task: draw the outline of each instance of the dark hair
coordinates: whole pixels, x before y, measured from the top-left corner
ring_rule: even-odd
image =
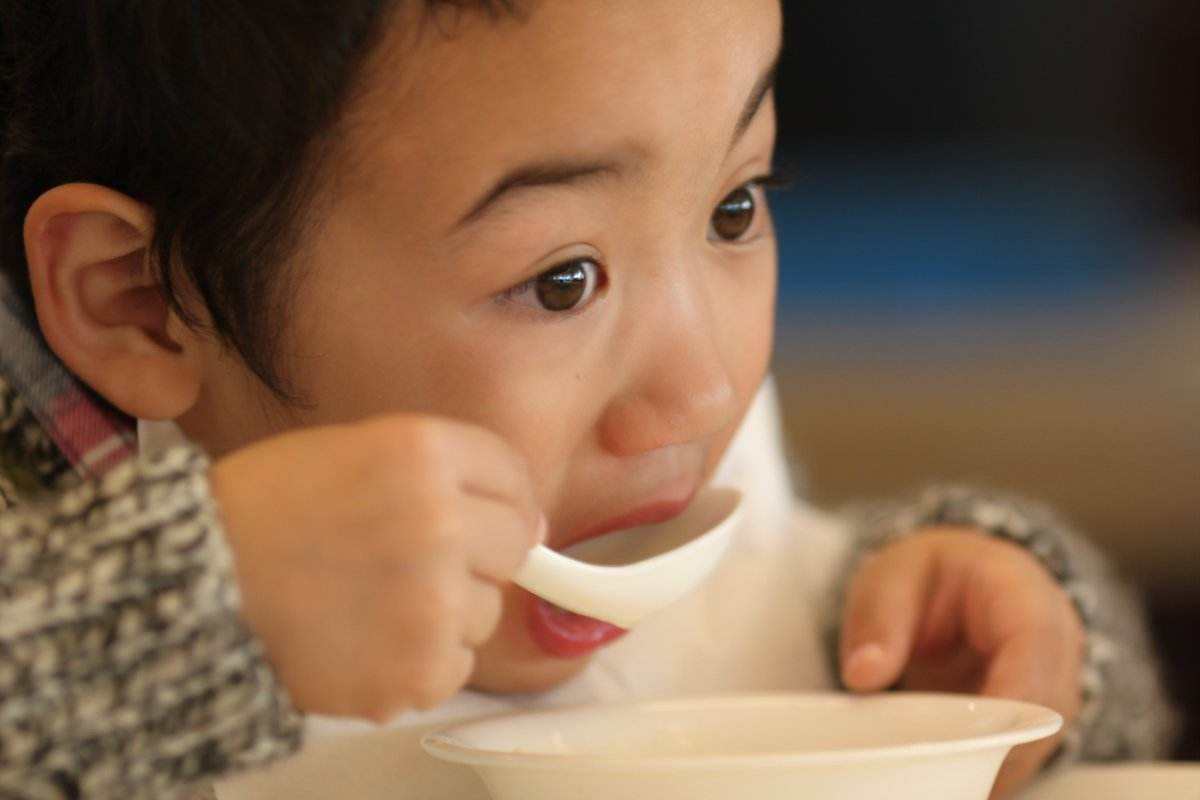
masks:
[[[324,151],[322,139],[331,131],[359,70],[398,0],[0,0],[0,35],[4,36],[0,83],[0,265],[22,292],[30,292],[21,230],[26,212],[40,194],[62,183],[87,182],[108,186],[146,203],[156,216],[152,255],[167,301],[192,324],[180,301],[180,281],[206,304],[214,333],[234,348],[257,376],[282,398],[291,394],[276,362],[289,292],[281,291],[280,264],[292,253],[303,225]],[[494,14],[507,0],[424,0],[425,5],[477,6]]]

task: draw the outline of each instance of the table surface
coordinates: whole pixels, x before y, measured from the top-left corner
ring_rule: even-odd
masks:
[[[1164,763],[1132,765],[1073,767],[1041,781],[1021,795],[1019,800],[1200,800],[1200,763]],[[351,766],[330,770],[327,762],[314,771],[311,761],[306,764],[277,765],[273,780],[266,775],[246,775],[217,787],[216,800],[325,800],[332,797],[345,797],[357,800],[390,800],[396,796],[396,786],[412,780],[412,774],[401,777],[384,770],[361,770]],[[427,788],[438,787],[433,793],[440,797],[483,799],[485,795],[474,779],[464,772],[443,771],[417,777]],[[390,745],[383,739],[384,753]]]
[[[1157,800],[1200,800],[1200,763],[1154,763],[1154,764],[1076,767],[1062,772],[1039,783],[1021,796],[1021,800]]]

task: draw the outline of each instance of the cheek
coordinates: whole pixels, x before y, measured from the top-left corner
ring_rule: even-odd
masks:
[[[205,341],[202,354],[203,388],[197,401],[185,414],[174,420],[191,440],[199,444],[214,460],[253,443],[295,427],[290,407],[275,396],[236,358],[230,356],[222,344]]]
[[[763,380],[769,365],[774,337],[777,262],[773,252],[768,256],[764,255],[758,262],[737,273],[722,290],[722,296],[732,299],[720,305],[722,312],[719,321],[723,341],[727,342],[726,359],[740,397],[745,397],[747,403]]]
[[[503,342],[479,337],[477,343],[446,355],[442,368],[451,373],[449,382],[444,385],[439,411],[480,425],[499,435],[528,461],[536,492],[544,502],[553,502],[573,472],[571,462],[583,448],[598,412],[599,393],[595,382],[582,379],[557,359],[545,355],[527,339]]]
[[[737,412],[731,425],[719,435],[708,452],[705,473],[711,475],[741,424],[769,369],[774,337],[774,315],[776,296],[776,263],[773,253],[769,258],[764,257],[760,263],[741,271],[722,287],[722,296],[728,299],[721,304],[717,322],[721,339],[724,344],[724,357],[738,402]]]
[[[358,351],[348,348],[346,360],[359,364],[353,371],[323,382],[323,393],[347,415],[360,416],[401,411],[429,414],[470,423],[498,435],[529,463],[539,497],[553,497],[568,461],[587,431],[587,421],[594,416],[588,384],[563,367],[563,360],[538,349],[536,337],[516,335],[502,326],[464,324],[452,314],[442,319],[430,320],[424,335],[399,336],[388,346],[361,340]]]

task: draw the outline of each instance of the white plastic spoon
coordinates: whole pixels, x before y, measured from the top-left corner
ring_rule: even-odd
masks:
[[[741,492],[735,489],[711,487],[700,491],[683,514],[668,522],[618,531],[569,547],[570,557],[541,545],[534,548],[514,580],[521,587],[562,608],[627,628],[684,596],[713,571],[728,549],[739,514]]]

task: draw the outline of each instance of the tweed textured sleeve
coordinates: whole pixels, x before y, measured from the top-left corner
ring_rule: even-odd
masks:
[[[237,616],[240,600],[229,552],[206,480],[206,459],[195,449],[180,446],[154,459],[132,459],[98,480],[84,482],[30,505],[0,506],[0,796],[27,798],[174,798],[198,782],[267,762],[295,751],[300,745],[301,720],[270,668],[261,647]]]
[[[855,507],[846,512],[856,539],[857,557],[850,560],[851,569],[864,554],[924,528],[943,525],[971,527],[1023,546],[1040,561],[1068,593],[1088,632],[1082,683],[1084,707],[1074,726],[1069,730],[1056,762],[1138,760],[1166,757],[1178,729],[1178,716],[1166,697],[1140,597],[1117,573],[1096,547],[1046,507],[1012,495],[954,486],[931,487],[912,500]],[[833,642],[840,626],[835,620]]]

